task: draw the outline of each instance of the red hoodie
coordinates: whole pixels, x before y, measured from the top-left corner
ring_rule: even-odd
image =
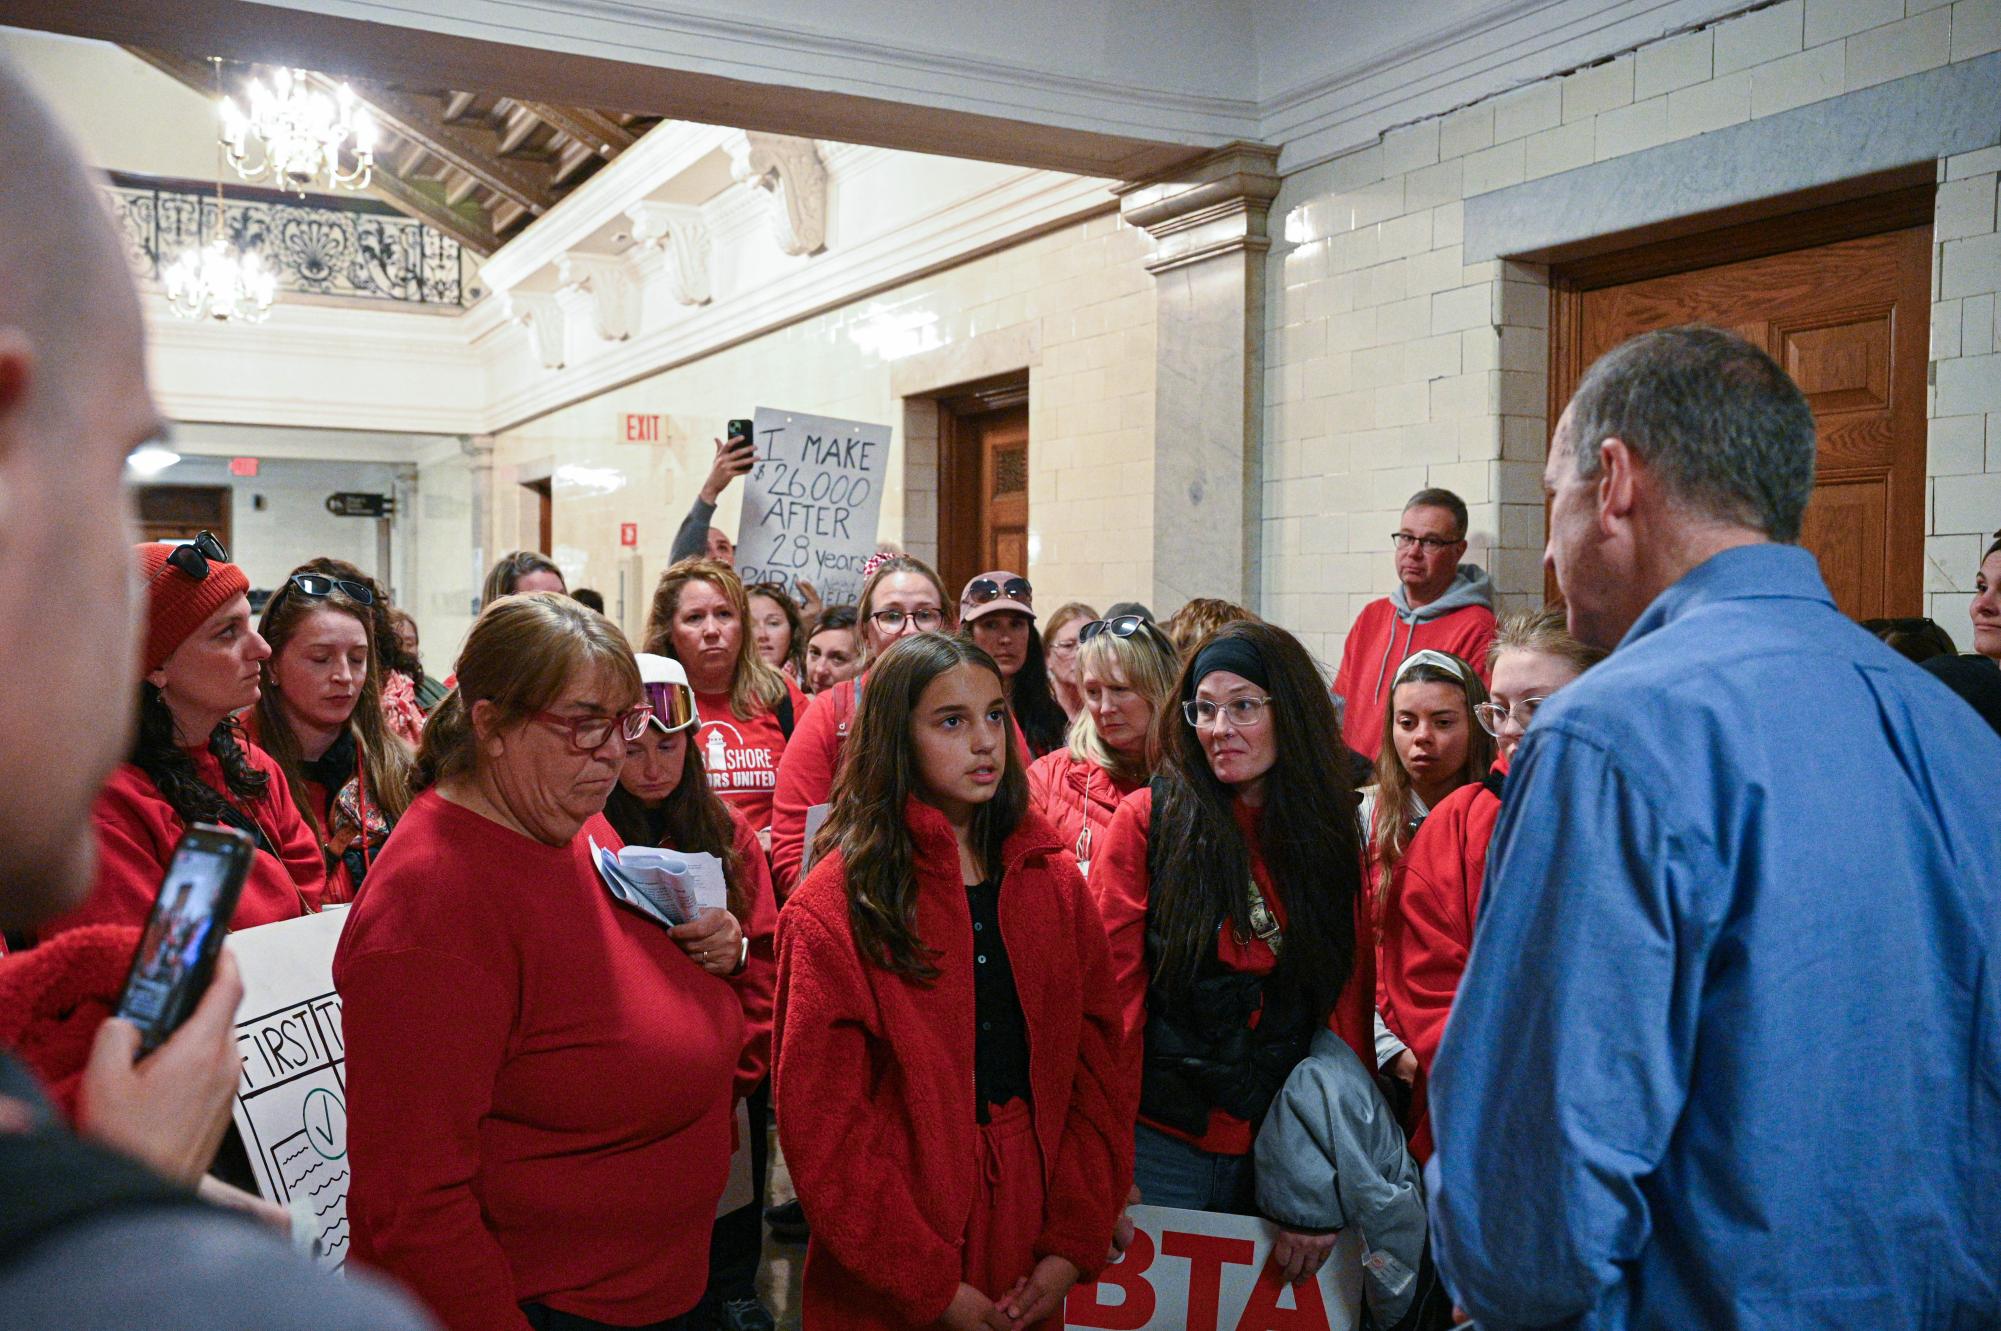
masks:
[[[1373,761],[1380,749],[1390,686],[1398,667],[1411,655],[1427,648],[1452,654],[1469,663],[1484,682],[1489,678],[1487,655],[1497,624],[1491,606],[1491,584],[1477,566],[1462,564],[1458,578],[1444,596],[1413,611],[1406,608],[1401,587],[1395,595],[1372,602],[1361,612],[1346,639],[1334,690],[1344,701],[1342,734],[1349,747]]]
[[[1419,1064],[1418,1098],[1413,1105],[1412,1151],[1421,1162],[1430,1155],[1432,1142],[1422,1094],[1470,952],[1489,846],[1503,802],[1486,783],[1470,783],[1450,793],[1425,819],[1393,873],[1382,926],[1378,1005],[1387,1026],[1412,1050]],[[1505,762],[1496,762],[1495,771],[1505,776]]]
[[[844,860],[838,852],[818,862],[780,914],[775,1078],[783,1153],[813,1228],[802,1301],[805,1325],[846,1329],[931,1326],[941,1317],[957,1289],[981,1162],[974,1096],[974,938],[955,836],[941,814],[914,800],[905,809],[915,853],[917,933],[934,952],[940,976],[928,985],[900,978],[863,959],[851,932]],[[1127,1039],[1102,928],[1086,888],[1044,820],[1031,809],[1005,845],[1000,901],[1002,931],[1029,1034],[1032,1119],[1043,1166],[1044,1220],[1034,1254],[1062,1256],[1090,1278],[1102,1267],[1130,1184],[1138,1084],[1137,1041]]]
[[[94,887],[80,908],[41,927],[39,935],[44,938],[92,922],[144,925],[185,825],[147,774],[128,762],[116,769],[91,809],[99,855]],[[319,910],[327,874],[319,844],[293,804],[285,778],[274,759],[248,740],[238,740],[251,766],[269,778],[262,794],[254,799],[231,798],[231,803],[258,826],[278,853],[256,852],[229,928],[236,930],[293,918]],[[187,750],[201,779],[217,791],[228,793],[219,761],[205,746]]]
[[[1130,1035],[1136,1045],[1143,1041],[1149,980],[1145,959],[1145,927],[1150,888],[1148,853],[1152,789],[1142,787],[1123,801],[1094,860],[1090,884],[1108,932],[1114,969]],[[1355,904],[1356,954],[1354,968],[1329,1017],[1328,1026],[1348,1044],[1367,1067],[1374,1067],[1374,953],[1366,892],[1358,891]],[[1169,1126],[1145,1120],[1150,1126],[1216,1154],[1248,1155],[1256,1138],[1254,1126],[1219,1109],[1211,1109],[1209,1130],[1198,1140]],[[1218,930],[1218,954],[1223,964],[1237,971],[1267,974],[1276,967],[1276,956],[1262,939],[1240,940],[1232,929]],[[1250,850],[1252,876],[1282,926],[1286,915],[1281,891],[1271,879],[1257,844],[1257,811],[1238,803],[1232,805]]]
[[[1030,764],[1027,775],[1031,803],[1050,823],[1064,847],[1078,860],[1080,871],[1088,875],[1091,861],[1123,798],[1145,783],[1119,780],[1097,764],[1072,757],[1066,750],[1058,750]]]

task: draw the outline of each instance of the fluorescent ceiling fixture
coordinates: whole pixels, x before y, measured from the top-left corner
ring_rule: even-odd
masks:
[[[133,451],[126,459],[126,467],[141,477],[156,476],[181,461],[181,455],[159,445],[145,445]]]
[[[608,495],[623,489],[628,481],[624,471],[610,468],[597,468],[566,464],[553,469],[553,482],[561,488],[581,490],[592,495]]]

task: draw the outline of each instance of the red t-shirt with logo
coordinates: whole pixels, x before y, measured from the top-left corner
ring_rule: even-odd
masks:
[[[696,697],[701,721],[695,736],[711,789],[734,806],[755,831],[763,832],[770,826],[777,767],[786,746],[786,734],[776,710],[761,710],[748,718],[740,718],[732,711],[730,697],[726,693],[698,693]],[[811,702],[788,677],[786,681],[793,712],[794,730]]]

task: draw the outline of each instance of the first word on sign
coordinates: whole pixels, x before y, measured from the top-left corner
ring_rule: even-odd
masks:
[[[660,414],[622,413],[620,441],[627,443],[657,443],[661,441],[661,418]]]

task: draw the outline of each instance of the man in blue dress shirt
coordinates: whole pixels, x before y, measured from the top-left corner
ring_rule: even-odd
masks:
[[[1554,433],[1545,479],[1552,503],[1547,551],[1577,637],[1617,652],[1540,710],[1513,766],[1471,954],[1433,1077],[1435,1248],[1450,1289],[1483,1328],[2001,1328],[2001,761],[2001,741],[1961,700],[1837,612],[1811,554],[1793,545],[1814,480],[1814,423],[1800,391],[1762,351],[1716,329],[1680,328],[1639,336],[1590,369]]]

